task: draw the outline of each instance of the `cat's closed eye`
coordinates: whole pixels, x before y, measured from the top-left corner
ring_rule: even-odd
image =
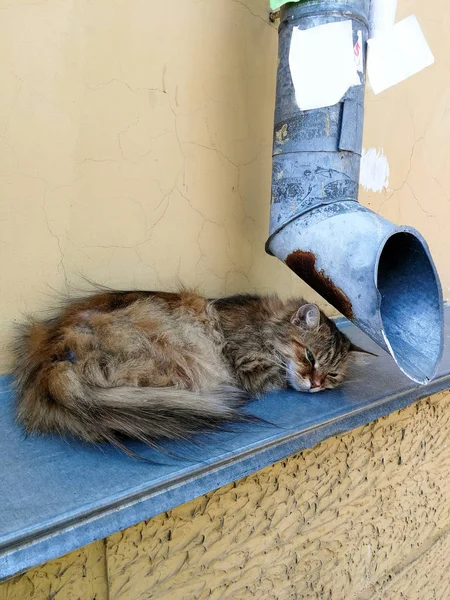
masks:
[[[314,365],[315,361],[315,358],[313,354],[308,347],[305,350],[305,355],[307,359],[311,364],[312,365]]]
[[[328,373],[329,376],[334,378],[335,377],[339,376],[338,375],[338,373]]]

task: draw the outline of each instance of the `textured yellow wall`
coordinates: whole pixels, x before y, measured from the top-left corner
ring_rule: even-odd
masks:
[[[443,600],[450,597],[450,487],[448,475],[450,467],[450,393],[439,395],[340,437],[328,440],[307,451],[109,538],[107,544],[107,558],[111,600],[261,599],[286,600],[294,598],[373,599]]]
[[[45,309],[57,292],[86,287],[81,276],[114,287],[169,288],[179,281],[200,287],[207,295],[244,291],[277,291],[284,295],[294,292],[313,298],[317,297],[283,265],[263,252],[268,229],[273,111],[277,54],[277,28],[266,20],[268,0],[30,0],[0,0],[0,240],[2,307],[0,313],[0,370],[8,370],[9,362],[5,346],[10,338],[12,322],[24,312]],[[362,193],[362,201],[397,222],[416,225],[429,240],[447,293],[450,285],[450,261],[447,250],[450,233],[450,180],[448,140],[450,136],[450,83],[447,75],[450,39],[446,31],[450,9],[446,0],[433,0],[432,7],[419,0],[400,0],[398,15],[417,14],[436,57],[436,65],[377,97],[368,92],[364,147],[384,147],[391,168],[390,189],[382,193]]]
[[[0,600],[109,600],[106,564],[105,541],[99,541],[33,569],[0,585]]]
[[[108,584],[109,600],[289,600],[293,599],[378,600],[447,600],[450,596],[450,486],[448,474],[450,470],[450,393],[438,395],[340,437],[329,439],[309,450],[108,538],[105,547],[100,542],[43,566],[0,586],[0,600],[104,600]]]

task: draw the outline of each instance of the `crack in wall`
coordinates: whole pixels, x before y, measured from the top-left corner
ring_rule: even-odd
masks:
[[[60,238],[55,234],[51,228],[45,206],[45,194],[44,196],[44,202],[42,208],[44,215],[46,225],[48,231],[52,237],[56,240],[58,249],[60,254],[60,260],[58,264],[58,269],[61,269],[63,274],[66,290],[67,292],[69,288],[67,273],[64,263],[64,253],[61,246]]]

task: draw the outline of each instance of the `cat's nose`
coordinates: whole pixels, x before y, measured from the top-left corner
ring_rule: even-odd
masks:
[[[319,388],[321,387],[323,382],[321,378],[320,378],[315,377],[311,379],[311,389]]]

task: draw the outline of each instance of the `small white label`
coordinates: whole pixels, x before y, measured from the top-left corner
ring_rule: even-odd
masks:
[[[362,32],[360,29],[357,33],[357,40],[354,47],[354,54],[357,71],[363,73],[364,69],[363,67],[364,63],[363,51]]]
[[[368,72],[370,83],[375,95],[402,81],[434,63],[434,58],[418,22],[416,16],[412,15],[380,33],[375,38],[368,40]]]
[[[360,85],[360,79],[355,62],[353,39],[352,24],[351,20],[347,20],[321,25],[305,30],[294,28],[292,33],[289,57],[289,63],[293,85],[295,90],[297,104],[301,110],[315,109],[333,105],[339,102],[351,86]]]

